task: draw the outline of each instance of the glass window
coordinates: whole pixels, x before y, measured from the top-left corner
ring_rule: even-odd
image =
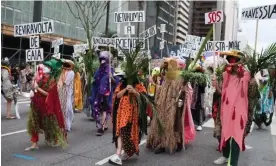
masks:
[[[29,13],[23,13],[22,16],[22,23],[29,23],[30,21],[30,17]]]
[[[14,15],[15,13],[14,24],[21,24],[22,20],[21,22],[22,18],[22,14],[21,11],[16,11],[15,9]]]
[[[1,21],[4,22],[5,22],[5,21],[6,17],[5,19],[6,14],[5,16],[6,8],[5,7],[1,7]]]
[[[28,1],[22,1],[22,10],[24,11],[28,11],[29,12],[31,8],[30,7],[30,2]]]
[[[11,8],[6,8],[6,19],[7,23],[8,23],[13,25],[14,11],[14,10],[9,9]]]
[[[61,21],[62,20],[61,17],[61,12],[60,11],[56,11],[55,15],[55,19]]]
[[[1,3],[3,5],[7,4],[6,3],[6,1],[2,0]]]
[[[55,11],[51,8],[50,7],[50,12],[49,17],[53,19],[55,19]]]
[[[14,1],[6,1],[6,5],[10,7],[14,7],[13,6]]]
[[[22,9],[22,6],[23,2],[21,1],[14,1],[14,8],[20,10]]]
[[[60,23],[59,23],[55,21],[54,24],[54,30],[56,34],[60,34]]]

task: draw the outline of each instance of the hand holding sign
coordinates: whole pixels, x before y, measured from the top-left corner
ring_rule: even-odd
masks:
[[[214,11],[206,13],[205,14],[205,24],[210,24],[219,23],[224,21],[224,18],[223,11],[219,10],[218,11]]]

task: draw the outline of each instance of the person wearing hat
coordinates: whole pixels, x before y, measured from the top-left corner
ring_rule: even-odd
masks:
[[[33,150],[37,150],[38,148],[39,134],[44,133],[45,135],[45,140],[47,145],[56,146],[62,145],[64,147],[67,143],[67,136],[64,121],[64,117],[59,99],[57,88],[57,81],[58,77],[57,72],[58,71],[57,66],[57,62],[53,60],[43,62],[43,76],[38,82],[34,82],[33,87],[34,95],[31,99],[31,109],[30,114],[27,125],[27,131],[31,137],[32,145],[24,150],[28,151]]]
[[[11,70],[9,66],[9,60],[10,59],[6,58],[1,61],[1,93],[7,101],[6,110],[6,119],[15,119],[15,118],[11,113],[11,108],[12,100],[13,102],[15,95],[14,97],[15,92],[13,86],[11,82]]]
[[[111,54],[110,52],[106,51],[101,51],[99,57],[100,65],[98,69],[94,75],[94,81],[92,84],[92,90],[90,98],[91,109],[92,111],[92,116],[96,121],[96,126],[98,129],[96,135],[98,136],[102,136],[107,129],[107,124],[109,117],[111,113],[112,105],[112,99],[113,93],[117,84],[117,80],[113,77],[114,73],[114,69],[110,67],[109,61]],[[102,114],[102,120],[101,122],[100,118]],[[110,87],[110,83],[111,85],[111,90]]]
[[[223,79],[221,95],[221,106],[220,119],[221,123],[220,140],[220,145],[219,150],[223,152],[223,156],[213,162],[218,165],[224,164],[228,162],[228,166],[237,166],[240,152],[245,150],[245,136],[250,132],[251,120],[251,113],[252,109],[249,103],[248,95],[250,95],[248,90],[254,79],[251,80],[250,72],[246,69],[243,62],[244,56],[241,52],[237,51],[231,51],[227,52],[220,52],[220,55],[224,56],[227,64],[223,73]]]
[[[64,114],[65,121],[66,127],[66,129],[69,133],[71,130],[71,128],[74,117],[74,111],[73,107],[74,103],[74,80],[75,74],[73,70],[74,66],[74,62],[70,60],[64,60],[63,62],[62,69],[58,82],[58,86],[59,98],[61,103],[61,107]]]

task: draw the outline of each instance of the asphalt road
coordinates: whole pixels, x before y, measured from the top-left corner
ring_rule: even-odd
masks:
[[[47,166],[51,165],[60,166],[78,166],[99,165],[108,166],[108,157],[114,154],[115,150],[114,144],[111,143],[112,134],[110,129],[103,137],[98,137],[95,135],[96,129],[95,123],[88,119],[84,113],[76,113],[72,131],[69,135],[69,145],[66,149],[45,147],[44,142],[43,134],[39,143],[40,150],[36,151],[26,152],[23,150],[30,145],[30,138],[26,132],[26,125],[28,114],[29,104],[23,100],[20,104],[19,107],[21,118],[20,120],[5,120],[5,104],[2,99],[1,107],[2,109],[1,136],[2,156],[1,166]],[[196,140],[189,146],[187,150],[177,153],[171,155],[167,153],[158,155],[154,154],[145,148],[145,141],[143,140],[140,147],[140,153],[139,158],[135,156],[127,161],[124,162],[124,165],[131,166],[186,166],[214,166],[213,161],[222,155],[216,151],[217,142],[212,136],[213,132],[212,123],[212,119],[205,124],[203,131],[197,133]],[[276,119],[274,119],[273,123],[270,127],[259,130],[254,129],[253,133],[247,137],[246,144],[248,149],[240,154],[239,166],[259,166],[263,165],[268,166],[276,166]]]

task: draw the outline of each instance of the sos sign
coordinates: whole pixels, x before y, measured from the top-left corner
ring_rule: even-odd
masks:
[[[224,18],[223,11],[221,10],[217,10],[219,11],[214,11],[206,13],[205,14],[205,24],[211,24],[223,22]]]

